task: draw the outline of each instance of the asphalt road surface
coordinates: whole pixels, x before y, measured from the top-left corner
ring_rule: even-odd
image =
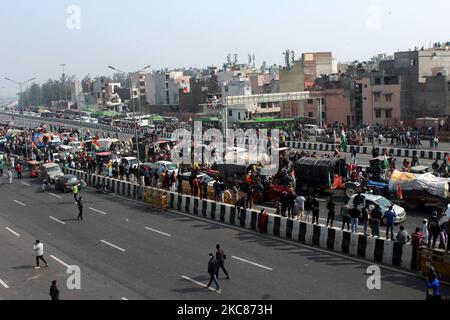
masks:
[[[43,193],[37,180],[25,179],[21,181],[15,179],[10,186],[4,176],[0,181],[0,256],[0,299],[49,299],[48,291],[52,280],[58,280],[61,299],[167,299],[180,300],[203,299],[211,300],[246,299],[266,300],[271,299],[420,299],[425,299],[424,281],[412,274],[387,267],[382,268],[382,290],[368,290],[367,285],[368,276],[366,272],[369,263],[334,253],[306,246],[174,212],[163,213],[152,210],[145,205],[113,195],[102,195],[90,190],[84,190],[80,193],[84,200],[85,222],[76,221],[77,209],[72,195],[57,192]],[[214,251],[216,243],[221,244],[227,256],[226,265],[232,280],[225,280],[222,272],[220,278],[222,293],[206,289],[203,285],[208,282],[207,270],[208,254]],[[65,284],[68,277],[66,265],[77,265],[81,271],[81,290],[69,290]],[[38,239],[44,243],[44,253],[50,268],[34,269],[33,243]]]

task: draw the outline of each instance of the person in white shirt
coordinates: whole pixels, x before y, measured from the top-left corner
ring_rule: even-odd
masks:
[[[295,209],[294,209],[298,214],[298,218],[296,218],[300,221],[303,221],[304,211],[304,204],[306,200],[303,196],[300,196],[296,198],[295,203]]]
[[[40,260],[41,260],[45,263],[46,267],[48,267],[48,263],[46,261],[43,257],[44,253],[43,244],[38,240],[37,240],[34,246],[34,250],[36,254],[36,262],[37,266],[34,268],[38,269],[40,268],[39,261]]]
[[[422,231],[422,239],[424,244],[427,245],[428,243],[429,232],[428,227],[428,220],[426,219],[423,220]]]

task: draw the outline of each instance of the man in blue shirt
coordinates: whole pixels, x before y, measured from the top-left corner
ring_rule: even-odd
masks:
[[[427,301],[440,301],[441,299],[440,281],[437,279],[436,273],[432,271],[429,276],[427,282],[426,280],[427,288]]]
[[[395,222],[396,214],[393,208],[393,206],[391,206],[388,211],[386,211],[384,215],[386,220],[386,239],[389,239],[389,230],[391,234],[391,240],[394,241],[394,226]]]

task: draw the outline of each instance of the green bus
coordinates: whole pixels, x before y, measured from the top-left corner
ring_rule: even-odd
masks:
[[[296,120],[293,118],[255,118],[257,119],[240,121],[238,123],[238,127],[242,129],[254,129],[258,128],[263,129],[278,129],[287,131],[291,131],[296,125]]]

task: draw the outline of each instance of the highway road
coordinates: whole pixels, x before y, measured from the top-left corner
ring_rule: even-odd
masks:
[[[217,300],[324,299],[356,300],[361,299],[424,299],[424,282],[412,274],[387,267],[381,269],[381,290],[368,290],[367,285],[368,276],[366,272],[369,263],[361,260],[236,228],[175,212],[157,212],[140,203],[124,199],[116,195],[102,195],[90,190],[81,191],[85,205],[85,222],[76,221],[77,209],[72,195],[55,192],[41,193],[38,181],[27,179],[20,181],[15,179],[10,186],[4,176],[0,181],[0,240],[2,244],[0,248],[0,299],[49,299],[48,290],[52,279],[58,280],[62,299],[112,300],[125,299],[131,300],[152,299],[190,300],[195,299]],[[214,251],[216,243],[221,244],[227,256],[226,265],[232,280],[224,280],[222,272],[220,278],[221,292],[205,289],[208,254]],[[68,276],[65,272],[67,264],[79,266],[81,271],[81,290],[70,290],[64,285]],[[34,269],[33,243],[38,239],[44,243],[45,256],[50,268]]]

